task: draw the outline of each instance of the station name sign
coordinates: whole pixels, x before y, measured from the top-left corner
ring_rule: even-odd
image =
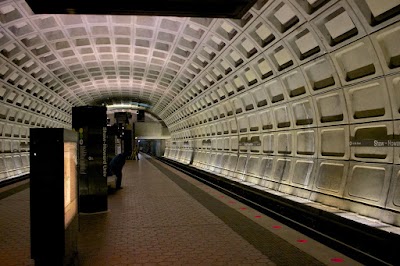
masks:
[[[349,142],[349,146],[360,147],[400,147],[400,140],[355,140]]]

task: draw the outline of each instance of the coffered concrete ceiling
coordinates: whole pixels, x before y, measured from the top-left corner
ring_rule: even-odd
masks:
[[[71,105],[75,106],[98,103],[108,99],[128,101],[137,101],[149,104],[152,110],[160,112],[214,59],[222,52],[238,32],[244,22],[220,19],[164,17],[94,15],[35,15],[25,1],[3,1],[0,5],[0,21],[1,25],[0,40],[2,59],[1,73],[14,83],[24,87],[27,74],[34,84],[50,90],[60,96]],[[249,13],[249,20],[258,17],[256,8]]]
[[[180,117],[190,115],[190,107],[188,103],[207,106],[217,101],[218,94],[225,92],[229,98],[231,92],[245,90],[303,65],[311,60],[326,58],[338,49],[398,21],[398,0],[384,0],[380,6],[371,0],[348,1],[282,0],[276,1],[260,0],[239,20],[226,19],[98,15],[35,15],[24,0],[13,1],[1,1],[0,6],[0,75],[4,83],[19,88],[28,94],[25,98],[32,95],[70,114],[70,106],[90,105],[104,102],[126,103],[131,101],[147,104],[152,112],[165,119],[174,114],[179,117],[167,119],[167,124],[176,122]],[[340,59],[335,67],[353,68],[346,59]],[[321,69],[333,71],[330,59],[321,64]],[[373,49],[369,42],[356,51],[360,53]],[[321,74],[310,70],[307,81]],[[292,77],[293,82],[300,82],[302,74]],[[212,93],[206,94],[206,89]]]

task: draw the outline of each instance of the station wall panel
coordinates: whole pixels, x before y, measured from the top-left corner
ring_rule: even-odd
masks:
[[[373,162],[380,162],[393,163],[393,157],[394,147],[385,147],[380,144],[380,140],[384,140],[393,139],[393,122],[376,122],[374,123],[367,123],[352,125],[350,127],[351,139],[357,141],[357,140],[368,139],[374,140],[374,143],[368,146],[360,146],[362,147],[354,146],[351,147],[351,159],[356,161]]]
[[[142,74],[152,71],[153,82],[170,93],[155,103],[155,109],[168,125],[175,143],[166,148],[165,156],[189,164],[193,154],[193,166],[231,178],[238,177],[251,185],[267,188],[286,196],[295,196],[378,218],[375,208],[397,210],[396,185],[386,190],[387,184],[397,184],[396,167],[400,164],[400,148],[357,147],[349,144],[359,139],[400,139],[399,31],[399,1],[347,0],[302,1],[298,0],[277,0],[273,1],[260,1],[240,20],[191,19],[169,23],[165,33],[153,49],[164,51],[163,58],[168,58],[164,52],[172,51],[171,62],[144,60],[145,56],[138,56],[137,67],[143,66]],[[29,127],[69,126],[70,119],[68,99],[76,105],[82,104],[93,96],[94,86],[84,92],[76,82],[83,82],[79,75],[101,76],[103,69],[97,70],[73,63],[76,47],[65,47],[65,43],[84,44],[85,48],[105,48],[102,42],[96,47],[98,37],[87,36],[84,42],[69,26],[64,30],[74,37],[64,42],[50,40],[51,46],[42,45],[43,38],[57,38],[45,28],[41,34],[32,34],[39,25],[29,26],[28,19],[23,19],[27,26],[17,30],[17,22],[25,16],[17,3],[2,3],[13,8],[1,10],[0,21],[4,27],[0,41],[0,122],[1,156],[12,156],[15,174],[21,167],[22,156],[16,156],[28,151],[26,142]],[[147,36],[147,42],[135,41],[135,45],[143,48],[142,52],[152,49]],[[116,62],[123,62],[123,57],[118,52],[125,45],[118,43]],[[97,57],[93,55],[84,58],[112,58],[110,52]],[[163,75],[155,69],[161,66],[169,72]],[[148,71],[145,62],[151,62],[152,69]],[[400,224],[400,219],[393,217],[393,223]],[[50,28],[60,30],[55,22]],[[82,63],[88,65],[96,63],[89,60]],[[130,72],[130,67],[124,66],[123,71]],[[53,90],[44,84],[55,84]],[[51,58],[53,49],[58,53]]]

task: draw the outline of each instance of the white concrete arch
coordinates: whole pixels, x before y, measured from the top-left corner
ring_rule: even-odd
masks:
[[[322,204],[326,204],[374,218],[390,224],[400,226],[400,147],[350,147],[350,141],[362,139],[399,139],[400,131],[400,27],[400,0],[377,1],[373,0],[272,0],[259,2],[240,20],[200,18],[76,15],[34,15],[24,1],[1,1],[0,7],[0,180],[28,173],[29,127],[71,127],[71,107],[97,103],[103,99],[131,99],[148,103],[152,112],[160,116],[170,129],[172,137],[164,156],[231,178],[237,178],[246,183]]]
[[[359,214],[390,224],[400,225],[397,206],[400,190],[398,185],[400,174],[399,169],[400,151],[398,147],[360,147],[350,146],[350,141],[362,139],[399,139],[399,52],[396,44],[399,40],[399,1],[388,1],[377,6],[375,1],[314,1],[314,8],[310,1],[269,1],[260,12],[253,11],[255,15],[243,28],[234,23],[232,32],[237,32],[224,49],[197,77],[194,84],[181,92],[161,113],[173,134],[165,156],[184,163],[188,163],[207,171],[299,201],[321,204],[321,209],[333,206],[342,210]]]

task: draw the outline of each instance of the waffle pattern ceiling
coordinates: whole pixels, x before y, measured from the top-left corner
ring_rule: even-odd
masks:
[[[255,72],[261,72],[266,67],[277,73],[287,69],[284,61],[298,53],[306,53],[307,60],[312,57],[306,51],[320,55],[326,53],[325,48],[313,52],[313,48],[327,46],[328,50],[341,46],[330,43],[331,36],[335,43],[350,26],[362,30],[356,33],[357,39],[367,34],[357,22],[364,19],[363,24],[368,25],[368,11],[379,18],[380,7],[369,1],[360,0],[350,4],[346,1],[284,0],[275,1],[259,0],[241,20],[198,18],[93,15],[35,15],[25,1],[1,1],[0,6],[0,45],[1,61],[0,74],[4,80],[19,87],[34,86],[42,87],[71,106],[99,103],[103,101],[127,99],[148,104],[151,110],[165,119],[209,88],[214,87],[230,75],[241,75],[246,79],[251,79]],[[330,15],[322,12],[335,4],[336,14]],[[253,70],[250,66],[257,56],[259,71]],[[391,10],[390,1],[384,1],[384,8]],[[304,58],[299,57],[298,62],[302,63]],[[265,67],[261,62],[264,55]]]
[[[226,44],[216,31],[227,34],[233,30],[231,22],[214,19],[165,17],[85,15],[34,15],[25,1],[7,1],[0,4],[0,37],[1,53],[9,63],[21,69],[61,96],[72,105],[92,104],[107,98],[127,98],[148,103],[159,110],[166,106],[202,69],[218,52],[212,46],[218,47]]]

